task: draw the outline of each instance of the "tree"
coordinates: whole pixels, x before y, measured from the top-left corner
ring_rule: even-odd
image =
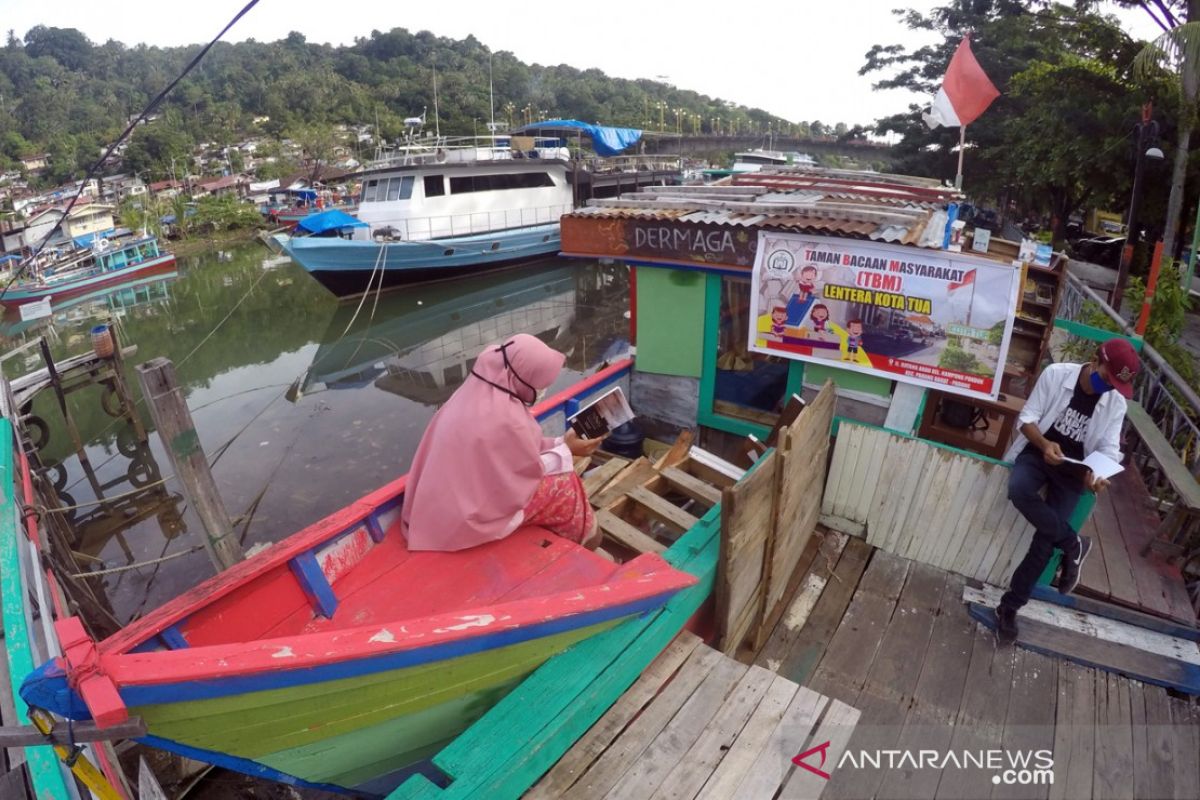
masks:
[[[76,29],[69,28],[65,29],[39,25],[30,29],[25,36],[25,53],[33,58],[47,57],[52,58],[68,70],[77,71],[85,69],[89,63],[92,45],[85,35]]]
[[[875,88],[907,88],[932,97],[940,85],[953,52],[969,32],[973,50],[982,67],[1003,94],[969,127],[965,169],[967,187],[973,196],[1014,199],[1027,211],[1051,211],[1057,241],[1064,237],[1068,215],[1087,199],[1105,205],[1127,195],[1130,176],[1121,141],[1128,133],[1143,97],[1129,67],[1138,48],[1115,20],[1082,7],[1013,0],[978,0],[969,3],[951,2],[925,14],[915,11],[899,12],[907,27],[941,34],[941,41],[912,50],[899,45],[877,45],[868,52],[861,74],[880,73]],[[897,170],[947,179],[955,173],[959,129],[942,127],[930,131],[921,119],[921,107],[911,105],[908,111],[876,121],[876,134],[892,129],[903,137],[893,151],[898,157]]]
[[[1164,252],[1171,258],[1175,256],[1190,149],[1190,142],[1196,119],[1200,89],[1200,20],[1180,25],[1165,32],[1139,52],[1134,62],[1134,68],[1138,76],[1144,80],[1151,80],[1165,69],[1174,76],[1180,106],[1178,120],[1175,159],[1173,163],[1169,198],[1163,235]]]
[[[301,146],[309,176],[310,183],[315,182],[321,174],[322,170],[333,158],[335,149],[340,142],[338,132],[331,126],[327,124],[314,123],[295,128],[290,137]]]

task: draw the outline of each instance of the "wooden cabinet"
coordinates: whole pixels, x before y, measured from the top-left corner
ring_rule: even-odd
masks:
[[[932,390],[928,390],[918,434],[922,438],[1001,460],[1011,440],[1017,417],[1024,405],[1025,399],[1001,393],[997,401],[979,400]],[[980,421],[979,425],[968,428],[956,427],[946,424],[942,409],[945,402],[959,403],[976,410],[976,416]]]

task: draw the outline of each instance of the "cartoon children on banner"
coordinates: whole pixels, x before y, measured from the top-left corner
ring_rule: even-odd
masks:
[[[845,361],[857,361],[860,347],[862,343],[863,335],[863,324],[862,320],[856,318],[847,322],[846,327],[845,352],[841,359]]]
[[[771,313],[772,324],[770,329],[772,334],[777,337],[782,337],[786,331],[788,314],[786,305],[776,304]]]
[[[828,327],[830,314],[828,307],[824,304],[818,303],[811,308],[810,315],[810,320],[813,334],[824,339],[830,331]]]

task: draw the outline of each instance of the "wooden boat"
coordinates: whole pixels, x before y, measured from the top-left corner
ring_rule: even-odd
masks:
[[[160,250],[157,238],[152,235],[122,241],[118,240],[99,239],[91,248],[67,259],[41,268],[36,279],[17,281],[0,299],[2,305],[14,307],[52,297],[55,302],[119,285],[132,279],[164,274],[176,270],[175,254]]]
[[[58,624],[66,655],[42,665],[25,679],[20,692],[26,702],[73,719],[92,719],[104,726],[138,715],[147,724],[146,744],[236,770],[293,784],[343,792],[382,776],[403,777],[458,734],[544,661],[575,643],[659,607],[697,580],[650,553],[620,565],[538,528],[525,528],[500,541],[459,553],[409,552],[398,526],[404,487],[403,477],[286,540],[220,574],[99,643],[90,640],[74,617]]]

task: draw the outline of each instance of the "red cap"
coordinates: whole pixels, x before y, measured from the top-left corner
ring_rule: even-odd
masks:
[[[1137,354],[1132,345],[1125,338],[1113,338],[1102,344],[1099,350],[1100,361],[1108,366],[1109,380],[1117,391],[1127,398],[1131,398],[1133,390],[1132,384],[1140,368],[1140,362]]]

